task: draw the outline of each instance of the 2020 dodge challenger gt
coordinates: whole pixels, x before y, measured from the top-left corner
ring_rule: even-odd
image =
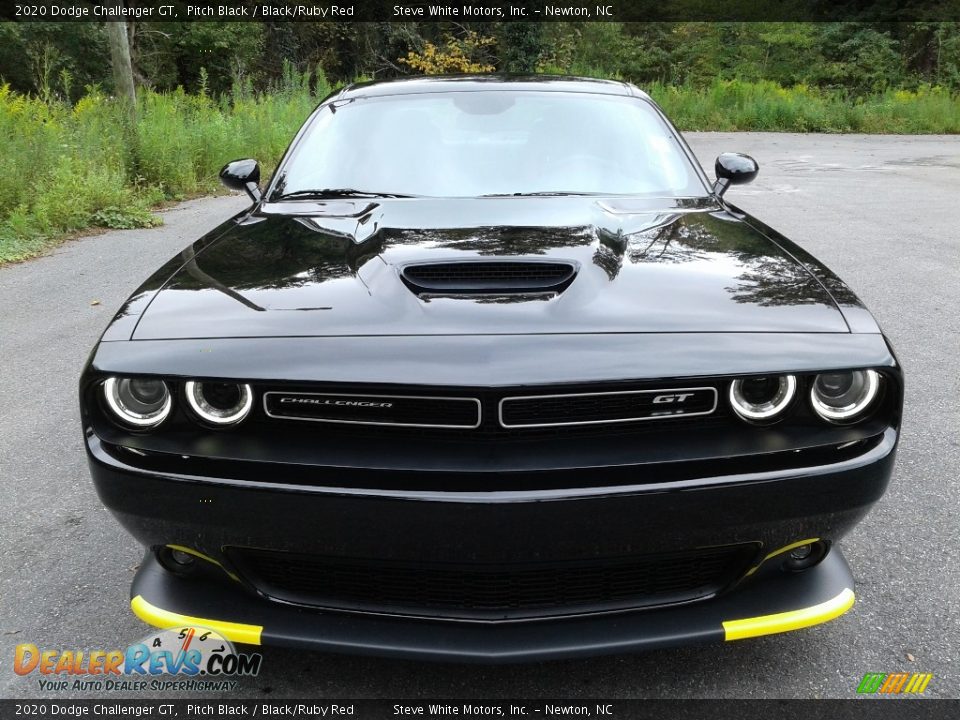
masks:
[[[713,183],[656,104],[629,84],[568,78],[490,76],[399,80],[349,86],[332,94],[312,114],[263,188],[255,160],[232,161],[220,174],[227,186],[248,191],[253,205],[199,239],[154,273],[119,310],[92,353],[79,384],[83,424],[91,474],[103,503],[148,550],[130,591],[134,613],[156,626],[198,623],[238,642],[439,659],[504,661],[628,651],[794,630],[838,617],[854,603],[852,574],[836,544],[884,493],[894,461],[902,409],[902,373],[893,351],[868,310],[836,275],[800,247],[725,200],[728,186],[752,180],[759,168],[750,156],[720,155]]]

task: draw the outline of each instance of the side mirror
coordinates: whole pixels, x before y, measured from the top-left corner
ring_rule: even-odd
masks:
[[[221,169],[219,176],[223,186],[233,190],[243,190],[256,202],[260,201],[262,194],[259,187],[260,177],[260,168],[258,162],[253,159],[241,159],[230,162]]]
[[[759,165],[753,158],[747,155],[738,153],[722,153],[715,160],[715,171],[717,179],[713,187],[714,194],[721,197],[731,185],[748,183],[754,180],[759,171]]]

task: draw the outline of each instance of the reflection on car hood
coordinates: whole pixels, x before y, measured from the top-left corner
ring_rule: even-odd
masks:
[[[559,198],[411,199],[281,203],[264,206],[258,214],[239,218],[214,242],[198,243],[184,250],[182,266],[159,288],[137,324],[134,339],[225,337],[451,335],[556,333],[735,332],[848,332],[846,322],[827,291],[793,256],[745,222],[706,200],[684,200],[567,197]],[[480,297],[426,297],[417,295],[401,280],[400,269],[408,263],[517,258],[565,261],[579,268],[574,279],[562,292],[544,295],[492,295]]]

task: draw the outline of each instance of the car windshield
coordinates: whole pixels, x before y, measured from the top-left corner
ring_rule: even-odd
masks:
[[[413,94],[350,99],[329,104],[319,112],[281,171],[272,199],[287,197],[374,195],[460,197],[565,194],[635,195],[670,197],[704,196],[705,187],[673,134],[650,104],[639,98],[580,93],[508,91],[481,91]]]

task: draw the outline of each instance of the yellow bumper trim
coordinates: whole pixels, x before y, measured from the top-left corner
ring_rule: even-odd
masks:
[[[746,573],[744,577],[748,577],[755,573],[764,563],[773,558],[801,546],[819,542],[819,538],[811,538],[809,539],[801,540],[775,550],[766,555],[758,564],[754,566]]]
[[[192,548],[185,546],[173,544],[169,544],[165,546],[172,550],[177,550],[186,553],[215,565],[225,572],[232,580],[239,582],[238,576],[225,568],[223,566],[220,562],[213,558]]]
[[[214,631],[232,642],[254,645],[260,645],[263,626],[243,624],[188,616],[158,608],[147,601],[139,594],[131,600],[131,608],[134,614],[145,622],[156,627],[167,629],[183,626],[192,626],[205,628]]]
[[[846,587],[842,592],[831,599],[817,605],[801,609],[775,614],[722,622],[725,633],[725,640],[729,641],[791,631],[824,623],[842,615],[852,607],[855,601],[854,591]]]
[[[764,562],[772,558],[802,546],[807,545],[811,545],[819,541],[819,538],[811,538],[809,539],[801,540],[780,548],[766,555],[763,561]]]

